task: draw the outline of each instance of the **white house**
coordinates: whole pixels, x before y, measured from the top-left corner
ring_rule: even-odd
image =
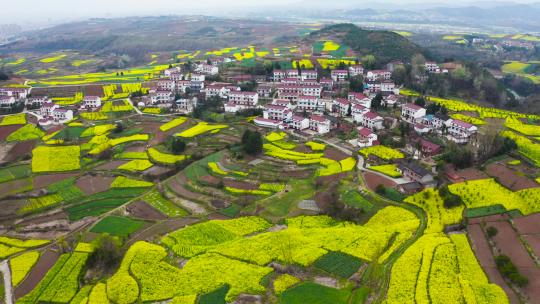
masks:
[[[362,115],[361,116],[361,120],[359,121],[360,125],[361,125],[370,129],[375,130],[379,130],[383,128],[383,126],[384,118],[380,116],[376,113],[374,112],[368,112]]]
[[[307,118],[302,116],[296,115],[294,115],[291,120],[289,127],[298,130],[304,130],[309,128],[310,126],[310,120]]]
[[[446,123],[448,135],[448,139],[453,141],[457,143],[467,143],[472,135],[476,134],[478,130],[477,127],[469,123],[460,120],[454,119],[449,119]]]
[[[290,109],[293,109],[293,105],[291,104],[289,100],[285,99],[274,99],[272,102],[272,104],[286,107]]]
[[[334,85],[334,81],[331,79],[327,78],[324,78],[320,79],[319,83],[323,88],[325,90],[332,90]]]
[[[318,76],[318,74],[317,70],[301,70],[301,75],[300,79],[303,81],[310,80],[317,80]]]
[[[390,81],[386,80],[388,81],[382,81],[380,85],[380,91],[383,92],[394,92],[394,91],[396,87],[394,82]]]
[[[203,74],[192,73],[190,76],[190,79],[193,83],[193,81],[198,82],[204,82],[205,80],[205,75]]]
[[[422,120],[423,117],[426,116],[426,109],[414,104],[410,103],[402,105],[402,109],[401,118],[405,121],[411,123],[416,123]]]
[[[422,124],[434,130],[439,133],[443,132],[442,131],[442,126],[446,126],[446,122],[451,118],[447,115],[437,114],[434,115],[432,114],[428,114],[422,118]]]
[[[27,89],[28,88],[19,88],[5,87],[1,87],[0,90],[0,96],[5,96],[14,97],[16,100],[23,99],[27,98],[27,95],[31,92],[31,88]]]
[[[349,67],[349,73],[351,77],[359,76],[364,74],[364,67],[361,65],[353,65]]]
[[[371,108],[371,98],[368,97],[362,93],[353,92],[349,92],[348,97],[348,98],[351,102],[359,104],[367,108]]]
[[[396,95],[392,94],[384,97],[383,101],[387,107],[392,107],[398,103],[399,99],[400,98]]]
[[[335,100],[336,108],[337,106],[337,111],[341,117],[347,116],[349,109],[351,109],[351,115],[352,113],[352,103],[350,100],[343,98],[338,98]]]
[[[250,107],[255,107],[258,103],[258,93],[254,92],[248,92],[236,91],[234,92],[230,92],[228,98],[229,98],[229,102],[234,102],[235,104]]]
[[[299,73],[297,69],[290,69],[286,71],[286,78],[292,78],[299,79]]]
[[[331,77],[333,81],[338,82],[345,81],[348,77],[348,71],[346,70],[332,70],[331,73]]]
[[[154,93],[150,94],[150,99],[152,104],[162,104],[169,103],[173,101],[174,101],[174,93],[170,91],[165,91],[159,90]]]
[[[273,73],[273,81],[275,82],[279,82],[283,79],[287,77],[287,75],[286,71],[282,70],[274,70]]]
[[[317,115],[313,114],[310,117],[310,129],[320,134],[325,134],[329,132],[331,128],[331,124],[330,120],[325,117],[321,115]]]
[[[16,100],[15,97],[11,96],[0,96],[0,106],[10,106],[14,104],[15,104]]]
[[[272,92],[273,88],[274,87],[270,84],[260,84],[257,88],[257,92],[261,98],[269,98]]]
[[[363,127],[359,127],[357,128],[358,134],[358,146],[363,148],[364,147],[369,147],[378,144],[378,136],[368,128]]]
[[[26,104],[29,105],[38,105],[40,106],[45,103],[52,102],[52,100],[46,96],[35,96],[37,97],[28,98]]]
[[[321,102],[320,102],[318,97],[314,96],[312,96],[302,95],[298,97],[297,104],[297,110],[302,111],[306,110],[307,111],[324,111],[324,109],[325,105]]]
[[[167,69],[163,72],[165,77],[170,77],[172,73],[177,73],[181,72],[181,67],[173,67],[168,69]]]
[[[427,61],[425,64],[425,68],[427,72],[432,73],[439,73],[442,71],[436,62]]]
[[[264,107],[263,114],[263,118],[268,119],[277,120],[279,121],[290,120],[292,116],[292,111],[288,108],[284,106],[269,104]]]
[[[52,114],[53,110],[58,108],[60,107],[56,104],[52,102],[48,102],[50,103],[46,103],[41,106],[40,111],[41,116],[46,117],[52,117]]]
[[[188,113],[194,112],[193,111],[197,105],[197,98],[193,98],[191,99],[180,99],[175,101],[175,105],[176,105],[175,111],[185,114],[190,114]]]
[[[61,108],[57,108],[52,111],[52,116],[55,121],[55,122],[62,123],[73,119],[73,111],[71,110]]]
[[[366,75],[366,79],[373,82],[378,81],[390,80],[391,78],[391,72],[387,70],[371,70],[373,71],[368,71]]]
[[[278,129],[284,129],[285,127],[283,123],[283,122],[277,120],[267,119],[262,117],[258,117],[254,119],[254,123],[258,126],[267,128]]]
[[[175,81],[167,79],[163,80],[159,80],[157,83],[157,86],[159,90],[168,91],[173,91],[176,89],[176,85]]]
[[[83,102],[82,106],[85,108],[97,108],[101,107],[102,103],[101,102],[101,98],[98,96],[85,96],[83,100]]]
[[[184,80],[184,74],[183,74],[179,72],[174,72],[176,73],[171,73],[169,77],[170,79],[171,80],[176,82],[179,81]]]
[[[198,65],[197,66],[195,70],[200,73],[208,75],[216,75],[219,73],[219,69],[218,66],[206,64],[207,63],[202,63]]]

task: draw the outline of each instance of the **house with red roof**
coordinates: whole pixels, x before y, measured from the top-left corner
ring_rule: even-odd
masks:
[[[331,72],[331,76],[332,80],[336,82],[340,82],[345,81],[348,77],[348,70],[332,70]]]
[[[409,123],[411,123],[416,124],[416,123],[421,121],[424,116],[426,116],[426,109],[415,104],[409,103],[402,105],[401,118],[401,119]]]
[[[351,65],[349,68],[349,73],[351,77],[359,76],[364,74],[364,67],[361,65]]]
[[[310,126],[310,121],[308,118],[298,115],[293,115],[291,121],[289,124],[289,127],[296,130],[304,130],[309,128]]]
[[[320,134],[325,134],[329,132],[330,132],[331,126],[331,121],[327,118],[324,116],[320,115],[312,114],[309,119],[310,123],[310,129]]]
[[[450,118],[446,123],[446,129],[448,133],[448,139],[457,143],[464,144],[468,142],[470,138],[478,132],[478,128],[472,124],[456,119]]]
[[[358,134],[358,147],[365,148],[363,147],[368,147],[379,144],[378,143],[378,136],[371,129],[364,127],[359,127],[357,128]]]
[[[362,115],[359,115],[359,121],[357,121],[360,125],[368,128],[372,130],[378,130],[383,129],[383,126],[384,118],[380,116],[375,112],[374,112],[369,111]]]

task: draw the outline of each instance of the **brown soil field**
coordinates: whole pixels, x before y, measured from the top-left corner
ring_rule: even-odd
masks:
[[[469,224],[476,224],[493,222],[502,221],[506,221],[510,219],[509,215],[507,214],[497,214],[495,215],[486,216],[482,217],[474,218],[469,219]]]
[[[489,279],[489,281],[498,285],[505,291],[512,304],[520,303],[518,297],[506,283],[497,269],[489,244],[480,225],[476,224],[467,226],[469,238],[471,242],[471,246],[479,262]]]
[[[490,177],[483,172],[474,168],[466,168],[468,169],[459,170],[458,169],[457,174],[463,178],[463,179],[468,181],[472,180],[476,180],[489,178]]]
[[[154,177],[158,177],[168,173],[176,169],[168,167],[154,165],[150,168],[144,171],[142,175]]]
[[[230,219],[230,218],[222,214],[218,213],[212,213],[208,215],[208,219],[211,220],[225,220]]]
[[[312,174],[313,172],[310,170],[300,170],[296,171],[287,171],[283,172],[283,175],[288,177],[297,178],[309,178]]]
[[[4,222],[6,219],[15,217],[17,210],[19,210],[26,202],[27,201],[23,199],[20,199],[16,200],[3,200],[1,203],[2,208],[0,208],[0,222]]]
[[[486,170],[487,174],[493,177],[497,177],[499,182],[506,187],[513,191],[517,191],[530,188],[535,188],[539,186],[539,184],[532,180],[524,176],[517,174],[517,172],[509,168],[504,165],[498,163],[494,163],[487,166]]]
[[[366,181],[367,187],[373,191],[374,191],[379,184],[381,184],[388,188],[394,188],[397,184],[393,181],[388,178],[386,178],[377,174],[370,172],[363,172],[363,175]]]
[[[68,218],[67,214],[63,211],[62,211],[52,214],[49,213],[26,219],[16,224],[23,226],[35,224],[39,224],[60,220],[67,220]]]
[[[200,219],[194,218],[182,218],[178,219],[172,219],[167,221],[163,221],[156,224],[150,227],[145,230],[142,230],[138,233],[133,235],[125,246],[129,246],[137,241],[144,240],[152,240],[159,236],[164,235],[168,233],[182,228],[188,225],[191,225],[200,221]]]
[[[513,220],[516,228],[517,229],[519,234],[540,234],[540,213],[532,214],[532,215],[516,218]]]
[[[38,261],[26,277],[15,290],[14,295],[15,299],[18,299],[33,290],[45,275],[49,269],[53,266],[59,257],[59,253],[55,251],[51,250],[45,250],[41,255]]]
[[[5,160],[11,162],[22,158],[25,156],[31,156],[31,153],[34,148],[36,144],[36,140],[29,140],[31,141],[18,142],[11,148]]]
[[[147,147],[139,145],[134,145],[136,146],[131,146],[126,148],[124,151],[127,152],[145,152]]]
[[[20,190],[27,187],[29,188],[32,184],[32,182],[30,178],[24,178],[26,179],[21,179],[7,182],[3,183],[0,183],[0,198],[3,197],[20,192],[22,192]]]
[[[530,300],[536,300],[540,299],[540,269],[536,265],[524,246],[520,241],[519,236],[508,222],[496,222],[491,224],[497,228],[498,232],[494,239],[497,248],[500,250],[501,254],[508,255],[521,274],[528,278],[529,283],[523,290]]]
[[[224,179],[223,182],[226,187],[230,187],[239,189],[248,190],[257,190],[259,187],[259,185],[246,182],[239,181],[231,179]]]
[[[526,241],[529,245],[535,254],[535,255],[540,257],[540,235],[538,234],[534,235],[522,235],[521,237],[526,240]]]
[[[201,182],[203,184],[209,185],[214,187],[218,186],[221,181],[222,180],[218,178],[211,175],[207,175],[205,176],[199,177],[199,182]]]
[[[33,181],[33,188],[35,189],[39,189],[44,188],[56,182],[62,181],[62,180],[77,176],[79,174],[75,173],[59,173],[57,174],[50,174],[40,175],[34,176]]]
[[[148,204],[142,201],[136,201],[126,207],[127,212],[133,216],[138,218],[152,220],[163,220],[168,218],[166,216]]]
[[[173,192],[180,196],[190,200],[200,201],[204,202],[210,200],[210,198],[205,195],[199,193],[195,193],[185,188],[184,186],[187,182],[186,177],[182,175],[180,175],[171,179],[168,183],[168,185]]]
[[[351,155],[347,155],[347,154],[336,149],[332,147],[328,146],[325,150],[324,153],[324,157],[328,158],[333,160],[340,161],[349,157]]]
[[[128,162],[129,161],[118,160],[114,160],[98,166],[93,170],[99,170],[106,171],[115,169],[124,164]]]
[[[82,190],[86,195],[90,195],[108,190],[111,184],[115,178],[111,177],[97,176],[86,175],[76,180],[76,186]]]
[[[15,131],[22,127],[24,125],[11,125],[7,126],[0,126],[0,141],[5,141],[8,136]]]

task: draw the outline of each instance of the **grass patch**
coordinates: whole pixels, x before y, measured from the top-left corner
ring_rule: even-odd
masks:
[[[342,194],[341,198],[342,202],[348,205],[353,207],[363,209],[361,210],[371,211],[373,207],[373,204],[361,195],[357,190],[353,189],[346,192]]]
[[[361,260],[357,258],[347,254],[339,252],[330,252],[318,259],[314,264],[315,267],[334,275],[344,278],[349,278],[359,269],[362,264]]]
[[[98,200],[67,208],[66,211],[71,222],[72,221],[76,221],[89,216],[97,216],[112,210],[126,203],[132,199],[130,198],[110,198],[108,199]]]
[[[240,212],[242,208],[242,207],[238,205],[233,203],[229,207],[219,210],[218,213],[232,218],[237,216]]]
[[[279,303],[286,304],[302,304],[306,303],[315,304],[342,303],[348,303],[348,300],[351,295],[351,291],[347,289],[336,289],[324,286],[311,282],[304,282],[286,291],[281,295]]]
[[[491,205],[493,206],[488,206],[475,208],[467,209],[465,213],[465,216],[469,218],[481,217],[490,215],[501,214],[507,212],[506,208],[502,205]]]
[[[145,222],[143,221],[131,219],[131,218],[115,216],[109,216],[104,218],[93,227],[89,232],[100,233],[107,233],[111,235],[123,237],[128,237],[132,233],[140,229],[144,226]]]
[[[225,285],[220,288],[216,289],[216,290],[206,294],[200,295],[198,303],[201,304],[224,304],[226,303],[225,298],[230,288],[228,285]]]
[[[145,195],[142,199],[150,205],[158,210],[162,213],[170,217],[185,216],[187,215],[187,212],[162,196],[158,191],[154,189]]]
[[[4,182],[13,180],[23,178],[30,176],[31,172],[31,169],[29,165],[19,165],[10,167],[0,169],[0,182]]]

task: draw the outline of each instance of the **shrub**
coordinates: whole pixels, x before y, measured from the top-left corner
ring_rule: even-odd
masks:
[[[513,283],[520,287],[524,287],[528,285],[528,279],[520,274],[517,268],[513,263],[509,257],[505,255],[500,255],[495,257],[496,264],[499,271],[504,277],[508,279]]]
[[[486,230],[488,237],[491,238],[497,235],[498,231],[496,227],[491,226],[486,229]]]

